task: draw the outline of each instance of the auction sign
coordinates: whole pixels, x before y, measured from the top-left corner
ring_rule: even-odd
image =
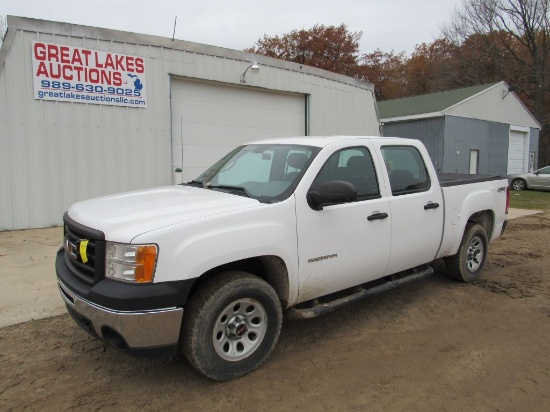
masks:
[[[33,42],[33,53],[32,57],[34,90],[34,98],[41,100],[52,100],[70,102],[114,105],[147,108],[145,65],[143,58],[121,54],[40,42]]]

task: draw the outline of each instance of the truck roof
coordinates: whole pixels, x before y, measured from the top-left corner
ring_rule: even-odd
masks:
[[[399,139],[403,144],[412,139],[390,137],[370,136],[348,136],[342,135],[340,136],[312,136],[290,137],[285,137],[257,140],[249,142],[249,144],[282,144],[301,145],[319,147],[324,147],[333,143],[349,140],[351,141],[356,140],[362,140],[366,139],[370,140],[385,141],[388,143],[394,143],[396,139]]]

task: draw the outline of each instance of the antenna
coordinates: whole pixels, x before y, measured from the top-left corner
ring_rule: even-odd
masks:
[[[177,20],[177,16],[175,16],[174,26],[173,33],[172,41],[170,42],[174,43],[175,39],[175,33]]]

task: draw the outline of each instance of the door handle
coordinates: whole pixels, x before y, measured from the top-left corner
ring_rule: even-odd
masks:
[[[388,214],[386,213],[385,213],[376,212],[367,217],[367,218],[369,221],[378,220],[380,220],[388,218]]]
[[[428,202],[424,207],[425,210],[434,209],[440,208],[439,207],[439,203]]]

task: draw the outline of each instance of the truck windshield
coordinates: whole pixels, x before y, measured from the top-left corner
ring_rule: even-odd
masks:
[[[251,197],[266,203],[278,202],[289,197],[320,148],[300,145],[268,144],[253,144],[239,147],[229,153],[194,180],[186,184],[199,186],[208,189],[222,191],[238,195]]]

